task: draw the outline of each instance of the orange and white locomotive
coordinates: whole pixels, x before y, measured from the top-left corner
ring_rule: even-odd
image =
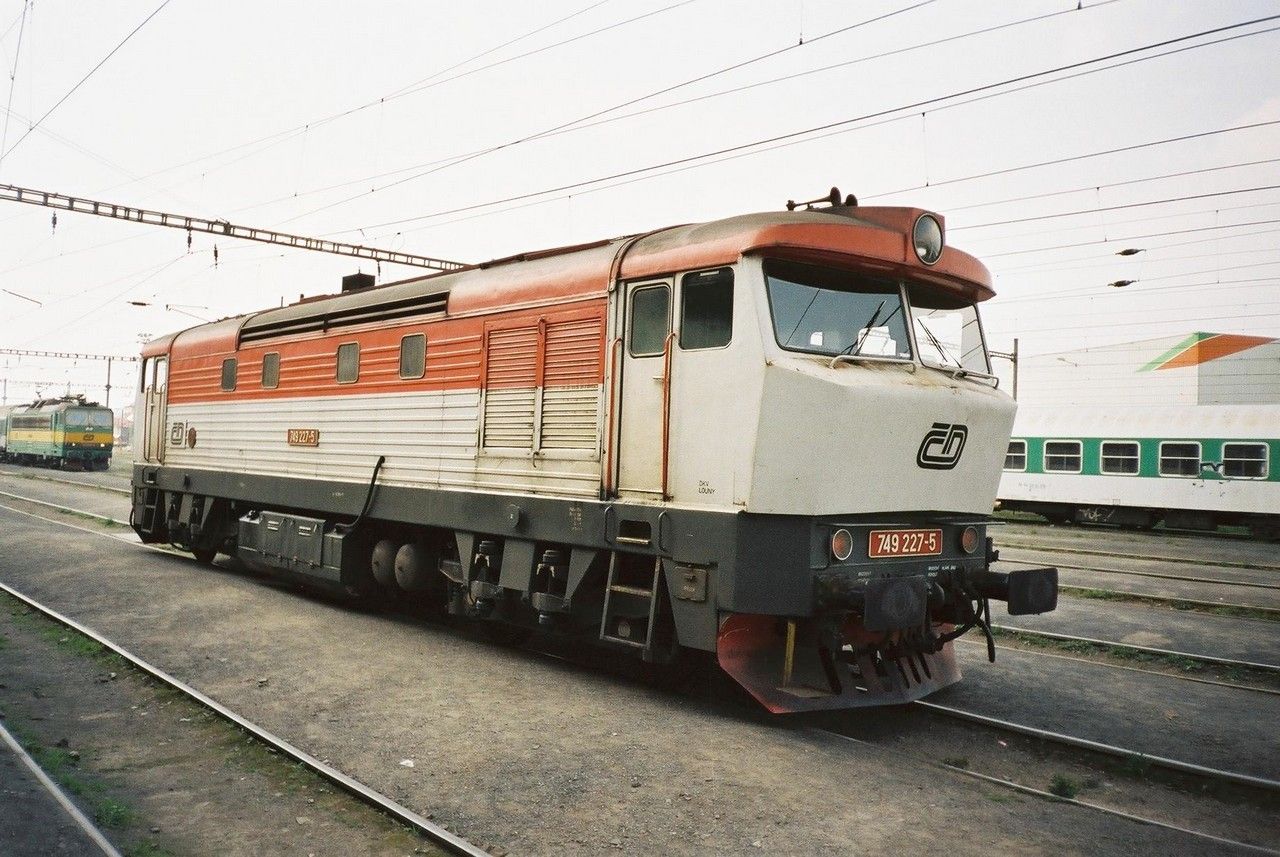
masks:
[[[461,270],[374,287],[371,278],[348,277],[340,294],[193,327],[146,345],[138,412],[144,425],[134,472],[133,525],[144,541],[176,543],[208,561],[219,551],[282,575],[350,593],[414,600],[481,621],[545,629],[665,662],[684,650],[715,652],[722,667],[774,712],[880,704],[916,699],[959,678],[950,640],[985,621],[988,598],[1005,599],[1014,614],[1053,610],[1058,589],[1053,568],[996,574],[986,533],[1015,409],[991,374],[976,305],[993,295],[988,272],[976,259],[945,245],[943,218],[917,209],[860,207],[835,195],[829,208],[754,214],[507,258]]]

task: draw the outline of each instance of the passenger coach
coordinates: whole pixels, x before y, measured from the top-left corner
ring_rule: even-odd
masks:
[[[1015,409],[991,373],[976,304],[993,295],[985,267],[945,243],[943,218],[917,209],[858,207],[835,196],[829,209],[755,214],[506,258],[454,272],[372,287],[372,278],[348,277],[341,294],[206,324],[153,341],[144,350],[132,524],[146,542],[170,541],[209,561],[219,551],[279,574],[356,595],[416,600],[472,619],[575,636],[662,662],[689,651],[715,652],[722,667],[773,711],[879,704],[913,699],[959,679],[950,640],[973,627],[986,630],[987,598],[1007,599],[1011,612],[1042,612],[1057,603],[1054,569],[994,574],[987,528]]]

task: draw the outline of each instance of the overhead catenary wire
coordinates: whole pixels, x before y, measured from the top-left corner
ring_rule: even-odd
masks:
[[[1045,252],[1106,244],[1118,244],[1151,238],[1198,233],[1261,225],[1270,225],[1280,223],[1280,219],[1269,219],[1160,232],[1112,237],[1097,240],[1014,250],[997,253],[983,253],[983,259],[988,259]],[[1220,236],[1211,238],[1161,246],[1184,246],[1205,241],[1228,240],[1239,236]],[[1247,233],[1247,235],[1268,234],[1276,230],[1264,230],[1254,233]]]
[[[1234,169],[1278,163],[1280,158],[1268,158],[1209,167],[1205,167],[1115,182],[1104,183],[1082,187],[1059,190],[949,207],[948,214],[955,212],[1050,198],[1054,197],[1146,183],[1196,175],[1200,175]]]
[[[968,236],[963,239],[967,247],[977,244],[998,243],[1002,245],[1021,239],[1046,235],[1060,235],[1064,233],[1088,230],[1110,229],[1117,226],[1154,223],[1162,221],[1184,219],[1210,215],[1218,216],[1225,212],[1234,212],[1262,208],[1271,208],[1280,206],[1280,199],[1270,201],[1231,206],[1217,206],[1210,208],[1202,208],[1165,214],[1148,214],[1140,217],[1117,220],[1110,220],[1105,223],[1092,222],[1079,224],[1063,223],[1049,229],[990,236]]]
[[[59,107],[64,103],[82,86],[148,23],[162,10],[168,5],[171,0],[162,0],[161,4],[116,45],[31,126],[27,130],[14,144],[7,149],[0,152],[0,159],[14,150]]]
[[[473,74],[561,47],[683,7],[700,0],[681,0],[667,6],[638,15],[484,66],[441,80],[434,80],[439,76],[578,16],[605,3],[597,2],[495,47],[489,48],[449,67],[438,70],[414,83],[369,101],[311,120],[307,122],[181,162],[145,175],[144,179],[154,177],[244,149],[266,144],[260,151],[264,151],[297,135],[417,92]],[[106,190],[117,189],[118,185]]]
[[[526,134],[511,140],[450,158],[423,171],[396,180],[380,187],[338,200],[291,217],[285,223],[341,205],[374,193],[410,182],[521,144],[553,135],[615,111],[728,73],[783,54],[810,46],[820,41],[930,5],[938,0],[920,0],[911,5],[878,15],[829,31],[797,44],[791,44],[714,70],[595,111],[537,132]]]
[[[21,25],[19,31],[12,68],[9,74],[9,89],[5,111],[3,131],[0,135],[0,165],[2,165],[5,153],[5,147],[8,137],[9,124],[12,113],[11,109],[14,92],[16,88],[16,79],[17,69],[21,56],[21,50],[27,17],[31,0],[24,0],[21,15]]]
[[[1280,275],[1264,277],[1205,281],[1195,283],[1166,285],[1153,288],[1144,287],[1127,293],[1132,296],[1144,295],[1159,292],[1237,287],[1252,288],[1264,283],[1280,284]],[[1104,295],[1105,285],[1099,285],[1076,289],[1001,299],[998,305],[1002,307],[1010,304],[1070,298],[1084,296],[1100,297]],[[1170,278],[1192,275],[1171,275]],[[1153,278],[1143,282],[1159,281]]]
[[[1157,251],[1184,245],[1171,244],[1160,247],[1146,248],[1150,257],[1142,261],[1125,263],[1117,261],[1114,253],[1109,252],[1105,255],[1078,259],[1048,261],[1025,265],[997,268],[993,269],[1001,276],[1026,272],[1043,272],[1050,268],[1052,273],[1115,268],[1126,264],[1140,265],[1145,268],[1162,266],[1172,262],[1211,258],[1223,258],[1234,256],[1280,252],[1280,246],[1269,248],[1252,248],[1236,250],[1219,250],[1214,252],[1177,256],[1162,256]],[[1247,237],[1273,233],[1277,230],[1268,230],[1235,237]],[[1209,241],[1222,241],[1222,237],[1215,237]],[[1087,264],[1069,264],[1074,262],[1083,262]]]
[[[1110,60],[1280,19],[1280,15],[1272,15],[1202,31],[1137,47],[965,89],[943,95],[762,139],[580,181],[414,216],[355,227],[338,231],[350,232],[395,226],[527,200],[539,196],[587,187],[591,185],[652,172],[657,170],[790,141],[820,132],[846,127],[853,124],[909,111],[913,112],[948,101],[982,93],[989,93],[1002,87],[1033,81],[1066,71],[1078,69]],[[1211,44],[1260,34],[1256,32],[1236,35]],[[1041,80],[1037,85],[1053,82]]]
[[[990,33],[1081,11],[1081,8],[1073,8],[1042,14],[879,53],[864,55],[852,60],[740,86],[615,116],[611,116],[588,122],[581,120],[571,126],[530,136],[527,140],[540,139],[566,134],[709,99],[752,89],[805,76]],[[248,205],[233,212],[237,213],[261,207],[395,176],[411,171],[443,165],[447,166],[473,155],[494,150],[494,146],[417,163],[404,167],[318,187]],[[656,96],[656,92],[596,112],[598,116],[609,113],[632,103]],[[1087,12],[1122,0],[1103,0],[1082,8]],[[806,41],[805,45],[849,28],[843,28]],[[718,73],[714,72],[696,79],[700,80]],[[669,91],[675,87],[669,87],[660,91]]]

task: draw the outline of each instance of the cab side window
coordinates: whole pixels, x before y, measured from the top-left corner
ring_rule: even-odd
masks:
[[[630,330],[630,352],[633,357],[652,356],[663,353],[669,325],[670,289],[665,284],[651,287],[639,288],[633,291],[631,297]]]
[[[221,383],[220,387],[222,391],[233,391],[236,389],[237,377],[237,360],[234,358],[227,358],[222,362],[221,379]],[[157,389],[161,388],[164,384],[157,378]]]
[[[733,305],[733,272],[729,267],[687,274],[681,280],[682,297],[681,306],[680,347],[687,350],[695,349],[718,348],[728,345],[732,337]]]
[[[425,371],[425,360],[427,344],[426,336],[422,334],[405,335],[401,340],[399,363],[399,379],[418,379],[424,377]]]
[[[270,352],[263,356],[261,375],[261,386],[265,389],[275,389],[279,387],[280,355],[278,352]]]
[[[358,343],[353,342],[341,344],[337,349],[336,370],[336,379],[338,383],[355,383],[359,376],[359,355],[360,349]]]

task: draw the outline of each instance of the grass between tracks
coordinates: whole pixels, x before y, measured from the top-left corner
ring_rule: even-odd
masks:
[[[1280,610],[1229,605],[1215,605],[1199,602],[1129,593],[1112,590],[1066,586],[1059,586],[1059,592],[1075,597],[1125,603],[1134,603],[1159,606],[1184,612],[1193,612],[1241,618],[1259,619],[1280,622]]]
[[[95,640],[59,624],[6,593],[0,592],[0,610],[9,616],[14,639],[0,632],[0,651],[19,644],[19,638],[38,639],[70,655],[92,661],[101,683],[141,684],[147,688],[146,707],[167,711],[192,730],[190,741],[208,758],[199,765],[208,770],[230,771],[236,780],[256,777],[274,802],[299,804],[302,811],[351,831],[362,852],[368,846],[387,847],[394,853],[440,853],[417,834],[357,802],[323,778],[188,698],[185,694],[142,671]],[[107,772],[91,770],[101,751],[89,745],[73,749],[66,738],[55,738],[44,718],[32,717],[29,722],[15,720],[13,710],[4,710],[6,724],[43,770],[79,803],[101,827],[118,833],[110,838],[130,843],[121,850],[128,857],[174,857],[175,853],[157,839],[155,819],[123,797],[131,789],[147,790],[130,776],[135,767],[154,767],[155,761],[118,763]],[[39,686],[30,691],[42,699]]]
[[[1140,668],[1171,675],[1189,676],[1246,687],[1280,691],[1280,674],[1265,670],[1217,664],[1192,657],[1145,652],[1125,646],[1079,640],[1063,640],[1034,633],[993,628],[994,636],[1003,644],[1015,648],[1063,654],[1103,663]]]

